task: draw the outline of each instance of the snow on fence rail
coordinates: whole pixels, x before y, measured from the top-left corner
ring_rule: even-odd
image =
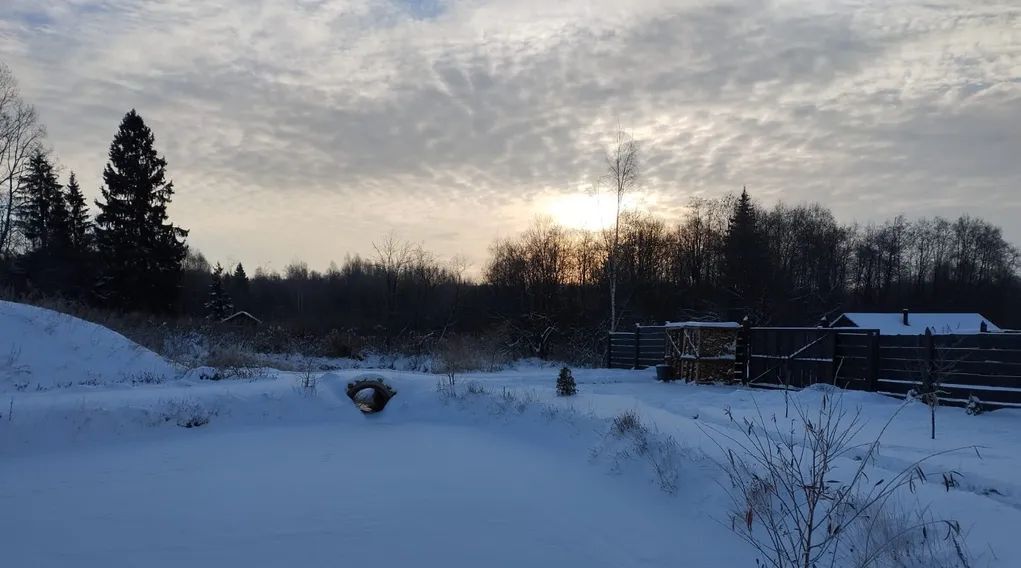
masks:
[[[999,333],[952,335],[884,336],[876,330],[853,328],[795,328],[745,327],[739,335],[734,379],[753,386],[799,388],[818,383],[834,384],[843,388],[872,391],[903,397],[913,390],[920,391],[925,378],[929,373],[939,385],[941,401],[952,404],[964,404],[974,395],[988,408],[1021,407],[1021,334]],[[608,341],[607,366],[611,368],[642,368],[664,363],[666,351],[665,327],[661,326],[642,326],[633,331],[611,333]]]

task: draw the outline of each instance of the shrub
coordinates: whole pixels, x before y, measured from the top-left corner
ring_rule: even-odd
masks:
[[[361,347],[360,342],[355,334],[349,331],[343,332],[337,329],[331,329],[322,339],[321,354],[327,357],[361,359]]]
[[[219,412],[218,408],[211,408],[196,400],[170,400],[163,402],[158,411],[157,422],[172,422],[183,428],[197,428],[208,424],[214,416],[218,416]]]
[[[955,555],[948,566],[967,566],[960,529],[954,521],[933,519],[922,516],[908,524],[911,534],[894,531],[887,535],[874,531],[878,521],[891,518],[888,506],[902,489],[910,491],[927,479],[921,466],[927,459],[950,451],[935,453],[916,461],[891,476],[872,482],[865,469],[877,458],[879,440],[892,418],[885,424],[876,438],[863,442],[855,441],[865,425],[860,412],[845,411],[838,399],[823,395],[820,407],[814,410],[795,403],[796,416],[788,422],[759,416],[744,420],[739,434],[728,433],[709,427],[707,433],[727,457],[721,466],[729,481],[728,493],[732,500],[731,527],[735,533],[762,553],[761,563],[774,568],[812,568],[854,555],[856,568],[888,566],[889,553],[907,550],[917,554],[935,545],[927,541],[942,527]],[[838,461],[856,455],[854,468],[835,476]],[[948,491],[956,482],[953,474],[943,476]],[[894,541],[898,533],[915,539]],[[865,535],[858,542],[851,535]],[[927,562],[916,566],[936,566]]]
[[[465,336],[449,336],[441,342],[435,354],[436,362],[434,370],[439,371],[447,375],[447,380],[452,387],[455,383],[457,375],[483,368],[483,364],[473,346]]]
[[[612,432],[618,436],[623,437],[635,432],[639,432],[645,429],[641,422],[640,418],[635,410],[626,410],[614,418]]]
[[[681,460],[691,458],[680,447],[674,438],[644,424],[635,410],[627,410],[616,416],[603,440],[593,451],[593,457],[608,455],[612,460],[614,470],[620,468],[628,462],[636,461],[646,465],[661,490],[669,494],[675,493],[678,487]]]
[[[571,371],[568,367],[563,367],[559,373],[556,384],[556,391],[558,396],[574,396],[577,392],[577,387]]]
[[[968,401],[965,408],[967,414],[972,415],[977,415],[983,413],[985,409],[980,399],[973,395],[969,395]]]

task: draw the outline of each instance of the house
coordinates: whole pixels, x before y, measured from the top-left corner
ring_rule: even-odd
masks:
[[[879,330],[881,335],[923,335],[928,328],[935,335],[966,335],[987,332],[998,332],[1003,331],[980,313],[916,313],[904,310],[900,312],[880,313],[844,313],[829,325],[834,328],[847,327]]]
[[[231,325],[239,327],[256,327],[262,324],[262,321],[246,311],[240,311],[229,316],[220,321],[221,324]]]

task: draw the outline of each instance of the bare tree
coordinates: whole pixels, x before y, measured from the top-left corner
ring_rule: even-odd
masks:
[[[408,269],[413,259],[414,249],[410,243],[398,240],[392,231],[380,242],[372,245],[376,253],[378,266],[385,276],[386,284],[386,306],[388,315],[392,317],[396,314],[397,294],[400,279]]]
[[[0,190],[3,196],[0,202],[0,255],[7,253],[11,247],[14,219],[14,212],[17,205],[17,192],[18,182],[28,158],[41,143],[44,131],[38,119],[35,109],[21,98],[17,82],[8,66],[0,62]]]
[[[930,411],[930,439],[935,440],[936,432],[936,411],[941,398],[949,394],[943,387],[944,382],[958,372],[960,359],[951,355],[962,342],[960,338],[954,339],[952,335],[944,335],[940,347],[936,345],[936,338],[931,329],[927,328],[923,337],[923,358],[917,362],[917,371],[921,378],[920,384],[918,388],[909,393],[909,397],[914,396],[926,404]],[[943,329],[944,334],[953,332],[949,329]]]
[[[604,178],[614,192],[616,198],[615,221],[609,248],[608,261],[610,293],[610,331],[615,331],[618,322],[617,305],[617,290],[620,262],[620,223],[624,197],[636,189],[640,176],[640,145],[630,134],[618,129],[614,145],[606,155],[607,169]]]

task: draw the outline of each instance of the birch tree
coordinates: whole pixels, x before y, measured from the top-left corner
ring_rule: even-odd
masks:
[[[613,231],[610,239],[608,259],[608,271],[610,295],[610,332],[615,331],[618,323],[617,295],[620,267],[620,226],[625,196],[637,189],[640,177],[640,144],[629,134],[622,130],[618,130],[614,144],[606,155],[607,168],[604,178],[615,195],[615,215]]]

